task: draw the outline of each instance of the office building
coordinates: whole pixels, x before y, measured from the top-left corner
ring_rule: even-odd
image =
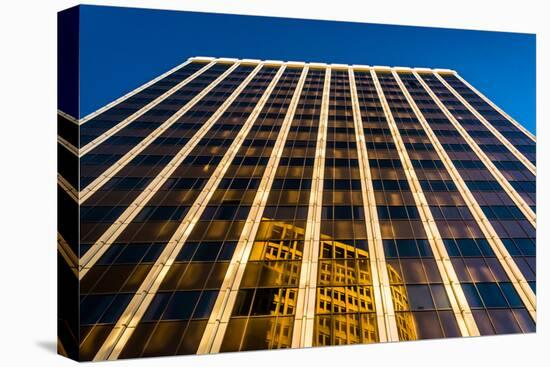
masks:
[[[535,137],[452,70],[195,57],[81,120],[58,112],[59,196],[59,351],[78,360],[102,360],[153,356],[303,347],[535,332],[536,312],[535,277],[536,233]]]

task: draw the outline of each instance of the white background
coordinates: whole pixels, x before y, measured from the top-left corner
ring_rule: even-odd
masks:
[[[0,87],[2,112],[0,116],[0,242],[0,364],[4,366],[67,366],[75,363],[55,355],[56,331],[56,200],[56,12],[78,3],[74,1],[48,0],[41,1],[3,0],[0,13]],[[481,366],[548,366],[550,339],[548,329],[548,244],[548,180],[548,128],[544,125],[548,121],[549,73],[540,66],[550,66],[548,13],[543,1],[505,1],[455,0],[446,4],[444,0],[356,1],[337,0],[332,2],[295,0],[155,1],[90,1],[85,3],[260,15],[355,21],[364,22],[537,33],[538,190],[538,334],[474,338],[280,351],[237,353],[209,356],[173,357],[111,362],[112,366],[207,366],[238,366],[251,365],[270,366],[327,364],[338,365],[369,365],[380,363],[392,366]]]

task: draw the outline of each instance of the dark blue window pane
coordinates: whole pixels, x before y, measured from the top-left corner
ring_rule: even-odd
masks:
[[[469,305],[472,308],[482,308],[483,304],[474,284],[467,283],[463,283],[462,286],[464,292]]]
[[[217,291],[204,291],[201,296],[194,313],[192,318],[205,318],[209,317],[212,310],[217,297],[218,293]]]
[[[177,319],[181,320],[190,318],[192,314],[198,299],[200,292],[194,291],[189,291],[185,292],[175,292],[172,298],[169,302],[163,315],[163,320],[173,320]]]
[[[398,255],[395,244],[394,240],[383,240],[383,241],[385,256],[389,258],[394,258],[398,257]]]
[[[511,307],[522,307],[523,303],[520,298],[515,289],[512,283],[500,283],[501,288],[507,300]]]
[[[487,308],[498,307],[507,307],[506,301],[500,289],[496,283],[478,283],[477,286],[480,295]]]
[[[215,261],[221,246],[221,243],[211,242],[200,243],[193,257],[193,261]]]
[[[91,295],[84,298],[80,305],[80,320],[81,324],[93,324],[97,323],[100,318],[111,303],[116,295]]]
[[[233,254],[237,245],[237,242],[225,242],[223,246],[219,255],[218,260],[231,260]]]
[[[415,240],[411,239],[412,240],[396,240],[398,251],[400,257],[418,257],[419,255]]]
[[[445,239],[443,240],[447,250],[449,256],[461,256],[461,255],[454,239]]]
[[[176,258],[176,261],[186,261],[190,260],[193,256],[198,247],[198,243],[191,243],[193,242],[184,244],[182,248]]]
[[[410,309],[414,311],[419,310],[426,310],[433,309],[434,306],[430,291],[428,286],[424,285],[408,285],[407,290]]]
[[[171,293],[157,293],[149,306],[142,319],[144,321],[159,320],[167,304],[170,299]]]
[[[130,301],[133,295],[131,294],[118,294],[113,301],[109,307],[103,315],[100,320],[101,323],[115,323],[119,318]]]
[[[481,256],[481,254],[480,250],[479,250],[475,240],[471,239],[460,239],[456,241],[461,252],[463,256],[469,256],[467,257],[476,256]]]
[[[494,256],[494,253],[490,245],[486,239],[478,239],[476,240],[481,252],[482,252],[483,256],[487,256],[491,257]]]
[[[429,257],[433,256],[428,240],[422,239],[418,239],[416,240],[418,247],[420,256],[425,257]]]

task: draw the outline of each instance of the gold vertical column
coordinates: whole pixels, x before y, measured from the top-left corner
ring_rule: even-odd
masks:
[[[454,182],[456,182],[455,175],[457,171],[456,170],[450,159],[437,139],[414,100],[406,88],[397,72],[393,69],[392,73],[408,103],[411,107],[423,128],[426,132],[430,142],[442,160],[448,173],[452,177]],[[452,287],[458,301],[464,311],[464,317],[467,322],[471,323],[468,328],[472,331],[470,335],[480,335],[476,325],[476,324],[464,293],[461,287],[460,282],[453,267],[449,256],[443,241],[437,241],[439,251],[444,262],[453,270],[448,273]],[[463,195],[462,190],[460,190],[461,194]]]
[[[438,73],[434,71],[433,75],[434,74],[438,79],[460,102],[483,124],[505,147],[534,175],[536,175],[536,167],[511,143],[488,121],[461,95]]]
[[[495,104],[478,90],[465,80],[459,74],[455,73],[455,77],[456,77],[466,86],[497,111],[510,122],[527,136],[531,140],[536,143],[536,137],[524,127]]]
[[[162,134],[172,126],[175,122],[192,108],[229,75],[239,66],[238,61],[229,68],[171,116],[130,150],[121,157],[100,175],[90,183],[81,191],[80,204],[84,203],[87,200],[121,170],[129,164],[135,157],[141,153]]]
[[[226,172],[256,120],[285,69],[285,65],[282,65],[263,94],[213,173],[171,238],[143,282],[100,349],[94,358],[95,361],[108,359],[113,360],[117,359],[136,328],[145,312],[154,298],[159,288],[184,244],[191,233]]]
[[[138,214],[143,207],[147,205],[148,201],[155,195],[188,155],[208,132],[218,119],[238,96],[259,71],[263,64],[259,64],[235,90],[218,109],[201,127],[162,170],[124,211],[119,217],[101,236],[82,257],[80,260],[80,280],[84,277],[91,268],[107,250]]]
[[[320,238],[320,231],[322,207],[322,198],[325,162],[329,104],[331,71],[330,67],[326,66],[319,125],[315,157],[312,176],[312,181],[304,241],[304,245],[297,296],[295,318],[293,330],[292,348],[312,347],[316,304],[316,291]],[[312,68],[318,65],[310,64]]]
[[[254,198],[249,214],[230,263],[200,343],[197,354],[219,353],[236,300],[237,296],[263,214],[265,207],[285,145],[287,138],[308,72],[308,66],[305,66],[298,82],[275,143],[257,192]]]
[[[213,61],[207,64],[206,64],[200,69],[159,96],[149,103],[111,128],[95,138],[84,146],[81,147],[79,151],[79,156],[82,157],[109,138],[133,122],[137,119],[175,93],[183,87],[191,82],[202,74],[216,63]]]
[[[100,114],[138,93],[157,82],[173,73],[179,69],[194,61],[201,61],[207,63],[214,59],[210,57],[192,57],[187,60],[155,78],[126,94],[120,97],[104,106],[80,119],[77,123],[81,125],[87,122],[95,117]]]
[[[66,180],[62,175],[58,173],[57,176],[58,180],[58,184],[77,204],[78,202],[79,193],[77,189],[73,187],[71,183]]]
[[[368,152],[366,146],[362,120],[356,86],[354,70],[352,68],[348,68],[355,131],[358,154],[360,176],[362,184],[361,186],[368,241],[369,257],[373,281],[374,299],[376,309],[377,323],[380,341],[398,341],[399,338],[386,262],[377,210],[369,162]]]
[[[496,256],[522,300],[526,308],[533,318],[536,319],[536,297],[534,293],[517,265],[507,250],[502,241],[485,215],[477,201],[454,166],[452,161],[439,143],[437,138],[431,129],[425,129],[429,135],[432,135],[437,144],[434,144],[449,171],[453,175],[453,180],[462,194],[471,212]],[[455,121],[453,116],[445,107],[435,94],[418,74],[417,72],[413,72],[413,74],[451,123],[458,129],[459,124]]]
[[[80,124],[77,118],[74,117],[58,109],[57,112],[57,114],[63,117],[74,124],[78,126]]]
[[[57,233],[58,251],[64,259],[69,267],[76,277],[78,276],[78,257],[73,251],[70,246],[59,232]]]
[[[428,92],[432,95],[437,104],[455,127],[460,134],[473,150],[491,173],[496,180],[502,186],[504,190],[533,226],[536,229],[536,215],[523,198],[519,195],[515,189],[478,145],[475,141],[469,134],[465,128],[461,125],[438,97],[433,93],[429,87],[415,70],[413,73]]]
[[[57,139],[59,144],[69,151],[71,153],[77,157],[79,156],[78,149],[77,147],[76,147],[61,136],[58,136]]]
[[[435,222],[415,171],[402,139],[398,128],[394,120],[393,115],[387,101],[374,69],[372,69],[371,74],[387,118],[389,127],[393,137],[408,182],[417,207],[440,274],[460,331],[462,336],[473,336],[480,334],[455,272],[450,261],[440,234]],[[390,68],[384,70],[390,71]]]

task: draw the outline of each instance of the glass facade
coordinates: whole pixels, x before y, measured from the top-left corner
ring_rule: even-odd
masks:
[[[80,123],[61,112],[58,117],[59,299],[74,299],[59,309],[59,339],[68,355],[78,360],[92,360],[365,343],[404,340],[531,332],[536,328],[536,214],[535,140],[452,71],[355,66],[195,58]]]

